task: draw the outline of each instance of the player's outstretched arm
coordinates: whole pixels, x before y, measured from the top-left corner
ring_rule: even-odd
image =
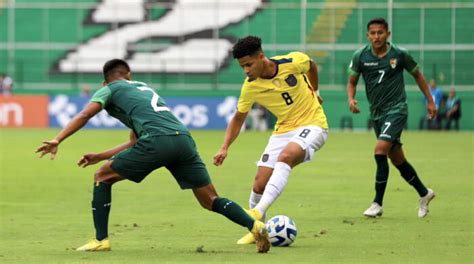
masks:
[[[108,150],[104,151],[100,153],[88,153],[83,155],[77,163],[77,165],[84,168],[90,165],[92,165],[104,160],[110,159],[113,156],[124,150],[129,148],[135,144],[137,140],[134,132],[130,130],[130,140],[127,142]]]
[[[38,149],[37,147],[36,153],[40,153],[40,158],[49,153],[51,154],[51,160],[54,160],[56,153],[57,153],[59,144],[67,138],[76,132],[85,125],[90,118],[91,118],[101,110],[101,104],[94,102],[90,102],[87,106],[70,121],[58,134],[54,139],[47,141],[43,141],[43,143]]]
[[[228,149],[233,142],[238,136],[240,132],[242,126],[246,118],[248,113],[242,113],[238,111],[237,111],[230,122],[226,130],[226,132],[223,145],[221,147],[214,157],[214,165],[218,166],[222,165],[223,162],[227,156]]]
[[[432,97],[427,83],[425,78],[421,71],[417,70],[411,74],[413,75],[413,76],[419,88],[424,95],[427,100],[427,110],[429,118],[430,119],[434,118],[436,115],[437,109]]]
[[[355,75],[351,75],[349,78],[347,88],[348,102],[350,110],[353,113],[359,113],[360,111],[357,105],[357,100],[355,100],[356,91],[356,87],[358,82],[359,76]]]

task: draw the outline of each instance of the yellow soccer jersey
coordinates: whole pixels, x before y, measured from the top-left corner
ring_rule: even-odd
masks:
[[[310,87],[309,82],[305,74],[310,70],[310,59],[306,54],[299,52],[292,52],[283,56],[276,56],[269,59],[277,64],[277,73],[273,78],[269,79],[258,78],[249,82],[248,78],[244,81],[239,99],[237,109],[239,112],[246,113],[250,111],[254,103],[258,103],[266,108],[276,116],[277,120],[273,134],[282,134],[296,129],[301,126],[314,125],[324,128],[328,128],[326,117],[323,109],[314,93]]]

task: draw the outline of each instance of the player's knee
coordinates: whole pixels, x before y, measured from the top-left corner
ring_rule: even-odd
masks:
[[[94,178],[95,182],[102,182],[110,184],[112,184],[119,180],[115,175],[111,175],[110,172],[102,168],[99,168],[95,173]]]
[[[294,146],[296,145],[296,147],[290,148],[292,149],[286,150],[286,149],[279,154],[278,158],[278,162],[282,162],[287,164],[288,165],[293,168],[295,166],[304,161],[304,160],[306,156],[306,150],[303,150],[299,145],[294,144]]]
[[[382,147],[376,146],[375,151],[374,149],[374,154],[377,155],[383,155],[387,156],[389,153],[389,149],[388,149],[384,147]]]
[[[278,160],[279,162],[283,162],[291,166],[293,164],[294,160],[294,155],[292,155],[289,153],[283,152],[279,155]]]
[[[394,147],[393,143],[388,141],[378,139],[374,150],[374,154],[379,155],[387,155],[391,152],[393,145]]]
[[[104,171],[100,168],[95,172],[94,177],[95,182],[101,182],[103,181]]]

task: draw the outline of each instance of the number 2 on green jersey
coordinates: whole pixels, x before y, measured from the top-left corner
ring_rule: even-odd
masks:
[[[144,86],[140,86],[136,88],[142,91],[149,91],[153,93],[152,98],[150,103],[152,107],[155,112],[166,111],[170,110],[169,109],[168,107],[164,106],[157,106],[159,98],[159,96],[155,91],[148,87]]]

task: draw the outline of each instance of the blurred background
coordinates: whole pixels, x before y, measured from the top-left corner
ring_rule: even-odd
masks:
[[[186,125],[196,129],[223,129],[235,108],[236,99],[245,76],[237,63],[231,57],[231,48],[236,39],[250,35],[259,35],[262,39],[266,56],[282,55],[295,50],[306,52],[319,66],[320,90],[325,100],[324,107],[332,129],[366,129],[370,126],[362,79],[358,86],[358,99],[364,111],[359,115],[352,115],[348,109],[345,89],[347,81],[347,68],[354,51],[366,43],[366,24],[373,17],[385,17],[389,23],[394,44],[408,49],[420,66],[427,80],[432,80],[442,95],[438,106],[441,114],[446,115],[450,89],[462,102],[462,114],[457,124],[449,129],[474,130],[474,27],[472,23],[474,14],[474,0],[447,1],[443,0],[418,1],[402,0],[377,1],[373,0],[190,0],[160,1],[130,0],[37,0],[0,0],[0,70],[4,94],[0,100],[0,124],[4,127],[61,127],[80,109],[94,91],[102,86],[101,68],[104,62],[112,58],[125,58],[131,65],[134,79],[146,82],[163,96]],[[410,111],[407,129],[446,130],[446,118],[440,115],[437,124],[425,121],[424,99],[412,77],[406,73],[405,78]],[[89,127],[122,127],[104,114]],[[256,115],[266,120],[267,128],[275,120],[261,108]],[[255,118],[248,126],[254,129],[259,121]]]

